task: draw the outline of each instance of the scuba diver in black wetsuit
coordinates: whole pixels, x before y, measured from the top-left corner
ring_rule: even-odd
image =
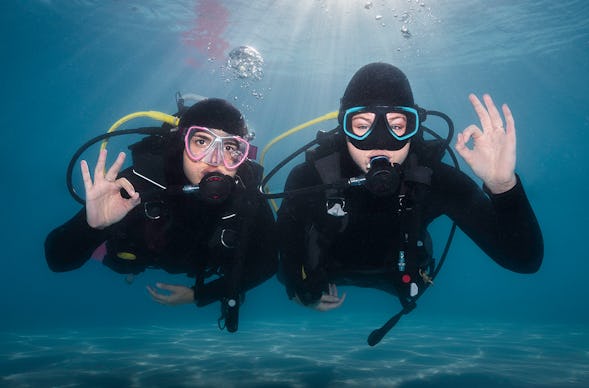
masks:
[[[440,112],[427,111],[415,105],[407,77],[396,67],[383,63],[371,63],[359,69],[349,83],[342,98],[338,118],[339,126],[333,131],[318,134],[319,147],[307,151],[306,162],[297,166],[290,172],[285,185],[284,199],[278,211],[277,226],[280,244],[279,280],[285,284],[289,298],[320,311],[335,309],[344,302],[345,294],[339,296],[336,285],[350,285],[380,289],[398,296],[403,309],[381,328],[372,333],[367,343],[377,344],[402,316],[414,309],[416,301],[431,284],[438,270],[432,255],[432,243],[426,227],[437,217],[446,214],[454,223],[451,236],[456,225],[465,233],[491,258],[504,268],[521,273],[534,273],[540,268],[543,257],[543,239],[537,220],[525,194],[519,177],[515,174],[516,142],[514,119],[507,105],[502,106],[504,120],[488,94],[483,96],[484,105],[472,94],[470,100],[481,122],[481,128],[471,125],[458,135],[455,148],[484,184],[482,189],[465,174],[440,161],[451,137],[446,140],[425,140],[423,123],[429,115],[441,116],[451,128],[451,120]],[[474,146],[466,146],[471,139]]]
[[[86,262],[96,248],[106,241],[106,254],[102,262],[114,271],[125,274],[137,274],[148,268],[159,268],[171,273],[184,273],[196,279],[194,287],[159,283],[147,289],[155,301],[170,305],[194,302],[200,307],[220,300],[222,312],[219,324],[234,333],[238,327],[238,311],[246,291],[262,283],[276,273],[278,258],[272,211],[257,189],[262,176],[262,167],[248,158],[247,128],[241,113],[225,100],[211,98],[200,101],[181,113],[177,126],[162,127],[164,131],[146,138],[132,146],[134,166],[119,173],[126,155],[121,152],[113,165],[106,171],[106,150],[101,150],[92,180],[86,161],[82,161],[81,166],[86,196],[85,207],[70,220],[50,233],[45,242],[46,259],[50,269],[57,272],[75,270]]]

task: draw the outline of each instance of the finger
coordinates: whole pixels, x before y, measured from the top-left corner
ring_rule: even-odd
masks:
[[[473,152],[467,145],[468,140],[472,137],[472,132],[467,132],[466,129],[463,133],[459,133],[457,137],[457,141],[455,145],[455,149],[464,160],[468,162]]]
[[[337,297],[338,295],[338,290],[336,284],[332,284],[332,292],[333,290],[332,295],[333,295]]]
[[[320,311],[328,311],[333,310],[340,307],[344,301],[345,299],[345,292],[341,299],[337,299],[339,300],[333,302],[323,301],[320,303],[318,307]]]
[[[484,94],[483,97],[489,116],[491,120],[491,124],[493,129],[499,129],[504,130],[503,120],[499,111],[495,105],[494,102],[489,94]]]
[[[153,300],[158,303],[163,305],[167,305],[170,303],[164,299],[159,297],[160,296],[155,296],[157,297],[152,297]]]
[[[511,136],[515,135],[515,121],[512,113],[508,105],[507,104],[503,104],[502,108],[505,119],[506,127],[506,133]]]
[[[179,287],[175,285],[164,283],[159,282],[155,284],[158,288],[172,292],[176,291]]]
[[[337,289],[335,285],[330,283],[328,286],[329,288],[329,295],[336,296],[337,296]]]
[[[160,298],[161,294],[160,294],[150,286],[147,286],[147,293],[148,291],[150,296],[151,294],[152,299],[156,301]]]
[[[466,143],[464,139],[464,135],[462,133],[458,133],[456,142],[455,147],[456,150],[460,152],[462,149],[466,148]]]
[[[320,299],[321,302],[324,303],[338,303],[341,299],[338,297],[334,295],[330,295],[324,294]]]
[[[94,181],[96,182],[102,180],[104,177],[104,173],[107,154],[107,149],[101,149],[99,153],[99,156],[95,167],[94,174]]]
[[[491,127],[492,123],[488,112],[475,94],[469,94],[469,99],[481,123],[483,130]]]
[[[93,184],[92,179],[90,175],[89,168],[87,162],[83,159],[80,164],[80,165],[85,192],[88,193],[92,188]]]
[[[124,152],[120,152],[117,157],[117,158],[111,167],[105,175],[105,179],[109,181],[113,181],[117,178],[118,173],[123,165],[126,157],[126,155]]]
[[[121,178],[116,181],[118,185],[122,188],[128,193],[131,198],[133,202],[139,203],[139,195],[135,190],[133,185],[125,178]]]
[[[480,128],[473,124],[465,128],[463,132],[457,135],[457,145],[456,143],[457,148],[469,150],[466,145],[471,139],[474,141],[484,134],[482,133]]]
[[[158,294],[157,293],[151,286],[147,285],[146,288],[149,293],[152,297],[154,297]]]
[[[165,302],[167,297],[167,296],[159,293],[151,287],[149,286],[146,287],[153,300],[159,303],[163,304],[167,303]]]

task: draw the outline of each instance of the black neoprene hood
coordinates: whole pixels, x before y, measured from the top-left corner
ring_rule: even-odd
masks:
[[[216,98],[209,98],[200,101],[189,108],[180,118],[179,127],[185,129],[193,125],[205,127],[213,129],[219,129],[232,135],[243,136],[247,135],[247,129],[244,118],[238,109],[225,100]]]
[[[345,110],[352,107],[377,105],[414,107],[414,100],[411,88],[408,80],[406,76],[401,70],[394,66],[386,63],[376,62],[364,66],[357,71],[349,82],[341,99],[340,103],[339,122],[341,124]]]

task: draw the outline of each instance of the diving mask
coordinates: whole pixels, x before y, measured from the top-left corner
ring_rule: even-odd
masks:
[[[224,165],[227,169],[237,169],[247,158],[250,146],[247,141],[238,136],[219,136],[209,128],[197,126],[191,126],[186,130],[185,141],[185,148],[188,156],[193,162],[201,161],[207,164],[214,166]]]
[[[347,109],[344,114],[342,124],[344,132],[352,144],[356,147],[363,150],[375,149],[398,150],[404,147],[410,139],[418,132],[420,123],[418,111],[414,108],[402,106],[360,106]]]

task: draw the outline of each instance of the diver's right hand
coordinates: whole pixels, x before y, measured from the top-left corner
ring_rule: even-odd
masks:
[[[147,286],[148,291],[155,302],[166,305],[177,305],[190,303],[194,303],[194,291],[192,288],[181,285],[176,285],[158,282],[155,287]],[[158,292],[158,290],[165,290],[167,293]]]
[[[329,291],[326,295],[325,292],[318,301],[312,304],[305,306],[318,311],[328,311],[333,310],[341,306],[345,299],[346,293],[344,292],[340,298],[335,284],[329,284]],[[303,304],[300,300],[296,294],[294,299],[301,304]]]
[[[130,182],[125,178],[116,179],[126,157],[125,153],[121,152],[114,163],[109,170],[105,173],[107,151],[104,149],[100,151],[97,163],[94,172],[94,182],[91,178],[88,165],[85,160],[81,160],[81,170],[84,184],[86,201],[86,212],[87,222],[90,227],[98,229],[102,229],[111,225],[119,221],[128,214],[128,212],[140,203],[139,193],[135,192],[134,188]],[[121,188],[125,190],[131,197],[127,199],[122,197],[120,193]]]

